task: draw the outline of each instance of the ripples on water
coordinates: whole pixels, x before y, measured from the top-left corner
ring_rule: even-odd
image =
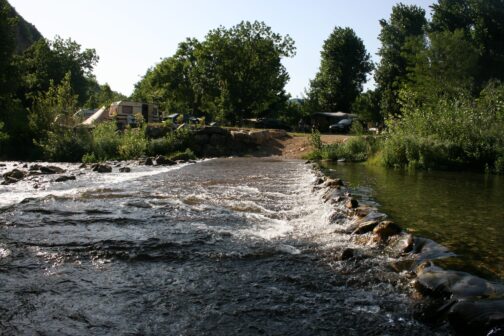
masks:
[[[414,320],[408,292],[408,279],[387,269],[388,255],[364,249],[360,258],[341,262],[337,256],[348,244],[348,238],[329,219],[332,209],[322,201],[322,191],[311,192],[316,177],[309,167],[297,161],[280,161],[268,159],[218,159],[172,168],[134,167],[132,174],[99,174],[82,170],[76,181],[61,183],[43,183],[35,192],[32,181],[1,188],[3,209],[0,213],[0,327],[6,335],[31,334],[105,335],[112,334],[139,335],[149,334],[204,335],[265,334],[270,335],[382,335],[433,335],[433,331]]]

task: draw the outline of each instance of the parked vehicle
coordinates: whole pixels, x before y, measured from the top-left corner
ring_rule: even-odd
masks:
[[[338,122],[338,123],[330,125],[329,128],[330,132],[333,133],[347,133],[349,132],[352,125],[352,119],[348,118],[349,119],[343,119]]]

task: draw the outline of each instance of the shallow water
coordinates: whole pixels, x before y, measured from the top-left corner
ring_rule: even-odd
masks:
[[[166,168],[134,166],[132,173],[99,174],[70,165],[64,165],[78,179],[61,183],[50,182],[53,177],[44,176],[1,188],[0,235],[0,330],[7,335],[33,334],[86,335],[122,334],[127,335],[234,335],[238,334],[295,335],[432,335],[437,333],[413,318],[414,304],[409,295],[409,278],[387,269],[392,257],[372,248],[352,246],[347,238],[329,218],[334,209],[322,200],[323,190],[311,191],[317,175],[302,162],[267,159],[241,158],[237,159],[218,159]],[[348,246],[359,249],[360,258],[340,262],[338,255]],[[13,167],[9,164],[1,172]]]
[[[453,252],[457,254],[457,258],[451,258],[443,262],[446,267],[466,271],[496,280],[504,280],[504,176],[463,172],[416,171],[394,170],[360,164],[332,164],[324,163],[324,167],[330,169],[330,173],[349,182],[354,194],[370,202],[375,202],[381,211],[387,214],[394,220],[414,234],[430,238],[447,247]]]

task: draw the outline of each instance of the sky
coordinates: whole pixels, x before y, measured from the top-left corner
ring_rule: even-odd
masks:
[[[8,0],[21,16],[34,25],[48,40],[57,35],[75,40],[85,48],[94,48],[100,58],[94,72],[100,84],[108,83],[113,90],[129,95],[133,92],[134,84],[140,80],[147,70],[162,59],[173,55],[179,43],[189,37],[203,40],[208,31],[219,26],[231,27],[243,21],[263,21],[277,33],[292,36],[297,48],[296,57],[282,60],[291,78],[285,89],[293,97],[301,97],[318,70],[322,45],[336,26],[352,28],[362,40],[375,63],[379,61],[377,54],[379,47],[380,19],[388,19],[392,8],[398,1],[388,0],[228,0],[42,0]],[[405,4],[414,4],[422,7],[429,13],[429,6],[435,1],[425,0],[401,0]],[[365,88],[373,87],[371,77]]]

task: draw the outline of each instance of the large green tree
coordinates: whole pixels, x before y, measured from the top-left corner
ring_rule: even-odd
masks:
[[[433,12],[430,30],[435,32],[463,30],[465,39],[473,45],[479,52],[478,65],[478,72],[476,78],[476,83],[480,88],[484,87],[489,80],[493,79],[504,80],[504,0],[440,0],[432,6]]]
[[[180,43],[174,56],[166,58],[154,67],[148,70],[142,80],[136,84],[132,99],[141,101],[152,102],[159,104],[163,110],[173,112],[186,113],[198,115],[203,113],[203,108],[201,102],[202,89],[198,89],[196,76],[198,72],[196,70],[196,60],[195,49],[200,47],[200,43],[195,39],[189,39]]]
[[[137,83],[133,97],[161,103],[170,112],[190,112],[196,114],[202,113],[217,119],[235,123],[244,118],[272,115],[284,109],[287,99],[284,88],[289,78],[285,68],[281,62],[281,58],[293,56],[295,52],[294,41],[288,36],[284,37],[274,32],[264,22],[243,22],[231,28],[220,27],[209,32],[202,42],[190,39],[180,44],[175,55],[164,60],[153,68],[149,69],[143,79]]]
[[[375,80],[378,92],[381,97],[380,102],[382,113],[387,116],[396,115],[400,114],[400,105],[398,102],[399,91],[407,78],[408,74],[408,55],[415,51],[409,49],[412,39],[423,38],[427,21],[425,17],[425,10],[420,7],[413,5],[409,6],[401,3],[393,7],[389,20],[380,20],[381,30],[379,37],[381,44],[378,54],[381,58],[375,73]]]
[[[22,90],[19,95],[29,98],[30,94],[34,92],[44,92],[48,90],[50,86],[50,82],[60,83],[69,71],[71,74],[71,85],[74,91],[78,96],[78,101],[79,105],[83,105],[89,98],[89,78],[92,74],[93,69],[99,59],[94,49],[88,49],[82,50],[81,45],[70,39],[66,39],[56,36],[54,40],[41,39],[36,42],[21,55],[18,59],[18,66],[22,76]]]
[[[362,91],[362,86],[366,79],[367,74],[374,68],[363,42],[355,33],[351,28],[346,28],[336,27],[328,38],[324,43],[321,53],[321,62],[319,70],[315,77],[310,83],[310,88],[308,93],[309,105],[314,109],[321,111],[342,111],[349,112],[353,103],[357,97]]]
[[[407,55],[409,62],[408,73],[408,80],[404,86],[415,92],[420,104],[429,102],[434,104],[440,99],[445,98],[449,99],[458,97],[461,93],[468,94],[474,94],[475,90],[474,83],[474,79],[478,72],[477,64],[478,58],[478,51],[465,37],[465,32],[461,30],[452,31],[432,32],[428,34],[428,38],[423,39],[413,40],[410,49],[416,51]]]

